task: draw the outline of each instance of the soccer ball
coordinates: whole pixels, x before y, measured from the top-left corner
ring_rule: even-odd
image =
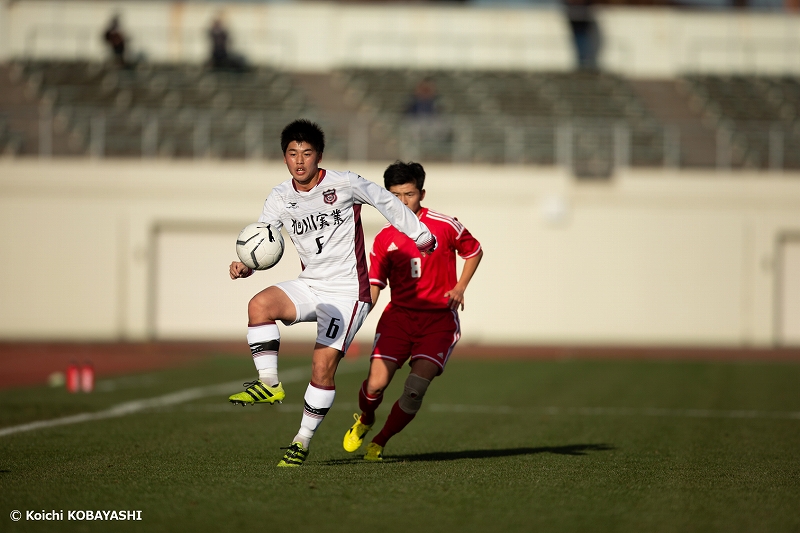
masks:
[[[284,253],[284,241],[281,232],[264,223],[253,223],[246,226],[240,233],[236,242],[236,252],[241,261],[251,269],[260,270],[266,270],[278,263]]]

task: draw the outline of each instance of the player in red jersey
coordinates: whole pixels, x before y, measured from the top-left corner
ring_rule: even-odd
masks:
[[[409,423],[420,409],[424,395],[433,378],[442,373],[449,357],[461,335],[458,309],[464,310],[464,293],[483,256],[481,245],[458,220],[423,207],[425,171],[419,163],[404,163],[398,161],[387,168],[384,174],[384,186],[412,210],[436,237],[438,245],[435,251],[424,255],[417,251],[413,241],[389,224],[376,236],[370,256],[370,288],[374,307],[382,289],[389,285],[391,289],[391,298],[378,323],[368,377],[362,384],[359,394],[360,415],[354,414],[355,422],[344,436],[343,445],[346,451],[355,453],[375,421],[375,412],[383,399],[383,393],[398,369],[409,359],[411,368],[401,396],[394,404],[384,426],[368,446],[364,459],[370,461],[381,461],[384,447],[389,439]],[[456,253],[465,260],[460,277],[456,276]]]

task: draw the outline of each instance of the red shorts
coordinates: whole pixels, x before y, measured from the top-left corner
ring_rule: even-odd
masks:
[[[378,322],[371,358],[392,361],[400,367],[410,358],[412,362],[418,359],[426,359],[437,365],[441,374],[448,359],[461,335],[458,313],[449,309],[425,311],[408,309],[388,303]]]

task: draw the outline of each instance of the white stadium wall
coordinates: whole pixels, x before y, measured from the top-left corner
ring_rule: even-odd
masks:
[[[74,59],[79,58],[102,60],[108,55],[100,34],[114,13],[119,13],[123,27],[131,37],[130,49],[134,55],[142,54],[148,61],[201,63],[209,57],[209,44],[206,32],[214,17],[221,13],[231,34],[232,48],[256,64],[264,64],[294,71],[324,71],[339,67],[490,68],[566,70],[574,65],[567,24],[557,10],[469,9],[462,6],[354,5],[314,2],[258,3],[62,1],[5,2],[6,40],[5,50],[0,50],[0,58],[13,57]]]
[[[114,13],[120,14],[123,27],[131,37],[130,50],[154,62],[202,62],[209,56],[206,31],[215,15],[221,12],[231,32],[233,48],[253,62],[293,71],[324,71],[345,67],[383,67],[489,69],[568,70],[576,64],[569,27],[560,9],[552,7],[391,4],[378,5],[318,2],[225,3],[203,2],[0,0],[0,60],[11,58],[105,59],[107,53],[100,34]],[[602,41],[599,60],[603,69],[634,77],[673,77],[688,73],[800,74],[800,15],[735,10],[719,11],[614,7],[597,7],[597,18]]]
[[[602,42],[599,60],[602,69],[628,76],[648,78],[670,78],[685,74],[707,74],[800,75],[800,14],[735,10],[705,12],[692,9],[607,7],[597,11]]]
[[[458,217],[482,242],[486,256],[469,289],[462,317],[465,343],[656,344],[762,346],[800,342],[800,252],[800,176],[775,174],[630,171],[602,184],[580,183],[555,168],[428,165],[427,206]],[[0,339],[244,339],[248,298],[264,286],[296,275],[300,266],[292,246],[276,269],[234,282],[226,275],[238,229],[257,218],[269,189],[289,175],[281,164],[153,161],[10,161],[0,162],[0,234],[3,244],[0,266]],[[373,209],[364,209],[368,243],[384,222]],[[383,165],[359,163],[352,169],[379,182]],[[309,330],[298,327],[283,328],[285,339],[308,339]],[[359,342],[370,343],[377,312],[359,335]],[[328,161],[330,169],[350,166]]]

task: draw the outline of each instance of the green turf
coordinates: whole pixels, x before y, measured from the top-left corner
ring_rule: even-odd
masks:
[[[366,368],[365,359],[343,366],[337,380],[337,401],[314,439],[308,462],[300,469],[279,469],[275,466],[299,425],[306,376],[288,385],[284,406],[233,407],[223,397],[208,397],[114,418],[0,436],[0,531],[285,531],[478,532],[491,531],[618,532],[800,532],[800,364],[767,363],[607,361],[465,361],[455,357],[443,377],[435,379],[418,418],[387,445],[385,464],[368,464],[341,450],[341,440],[356,408],[356,394]],[[80,395],[44,388],[0,390],[0,428],[84,412],[99,412],[118,404],[253,376],[251,361],[222,357],[188,368],[99,381],[96,393]],[[142,522],[12,522],[8,515],[13,510],[142,510]],[[381,423],[401,389],[403,370],[378,414]],[[310,372],[308,360],[287,357],[281,364],[282,373],[299,366]]]

